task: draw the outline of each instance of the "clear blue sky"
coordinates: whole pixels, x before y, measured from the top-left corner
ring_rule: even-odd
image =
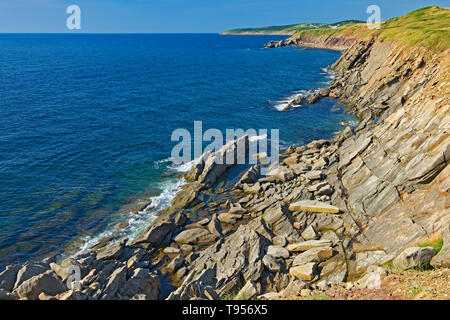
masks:
[[[450,7],[450,0],[443,1],[409,0],[373,0],[369,1],[363,0],[67,0],[0,0],[0,33],[11,32],[74,32],[66,29],[66,9],[69,5],[76,4],[82,9],[82,32],[98,33],[133,32],[153,33],[162,32],[217,32],[227,29],[239,27],[252,27],[309,22],[333,22],[349,19],[367,20],[366,8],[373,3],[381,7],[382,20],[401,15],[425,6],[434,5]]]

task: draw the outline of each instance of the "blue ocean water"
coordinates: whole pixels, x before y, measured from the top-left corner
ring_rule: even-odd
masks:
[[[94,244],[96,239],[113,232],[118,222],[131,222],[124,232],[129,235],[137,234],[152,218],[155,211],[167,205],[181,181],[178,176],[183,168],[172,167],[168,159],[175,143],[170,141],[172,130],[184,127],[192,132],[194,120],[203,120],[203,128],[279,129],[281,146],[300,145],[317,138],[328,138],[343,127],[339,122],[353,120],[335,100],[325,99],[314,105],[306,105],[287,112],[279,112],[284,99],[301,90],[309,90],[326,86],[331,76],[322,69],[337,60],[341,53],[326,50],[291,48],[261,49],[270,40],[281,40],[283,36],[223,36],[215,34],[89,35],[0,35],[0,265],[40,258],[52,252],[70,252]],[[127,205],[137,198],[152,198],[155,209],[138,215],[129,215]]]

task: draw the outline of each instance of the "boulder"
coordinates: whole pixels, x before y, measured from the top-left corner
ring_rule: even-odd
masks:
[[[49,265],[38,263],[32,262],[30,263],[26,263],[17,273],[16,280],[14,285],[14,289],[20,286],[23,282],[37,275],[39,275],[45,272],[49,269]]]
[[[305,175],[306,178],[310,180],[318,180],[322,179],[324,175],[322,171],[318,170],[314,170],[307,172]]]
[[[336,207],[320,201],[314,200],[302,200],[291,204],[288,209],[294,212],[299,211],[309,212],[324,213],[339,213],[340,209]]]
[[[258,295],[260,290],[259,291],[258,286],[254,281],[250,280],[248,281],[247,281],[243,288],[239,291],[235,298],[235,300],[247,300],[252,298]]]
[[[166,247],[163,251],[163,253],[168,254],[178,254],[180,253],[180,249],[172,247]]]
[[[263,261],[264,266],[271,272],[276,273],[281,271],[282,269],[282,264],[272,256],[268,254],[266,254],[263,258],[262,263]]]
[[[107,300],[114,298],[119,289],[123,287],[126,281],[127,270],[126,266],[122,266],[114,271],[110,276],[106,285],[103,291],[103,299],[109,299]]]
[[[301,279],[302,280],[307,281],[311,281],[314,277],[316,273],[316,271],[317,263],[313,262],[309,263],[293,267],[290,268],[289,273],[292,276],[294,276]]]
[[[160,283],[159,278],[157,275],[150,273],[148,269],[137,268],[130,277],[130,278],[125,285],[120,291],[121,296],[132,298],[137,294],[142,295],[141,299],[148,300],[154,300],[158,299]]]
[[[295,229],[293,220],[292,215],[284,203],[276,203],[275,205],[265,210],[264,215],[264,219],[265,223],[269,226],[276,235],[283,236],[289,241],[297,241],[295,242],[304,241],[297,229]]]
[[[284,248],[279,246],[278,246],[273,245],[269,246],[267,250],[267,254],[272,256],[275,258],[283,258],[285,259],[289,257],[289,251]]]
[[[432,247],[427,247],[423,248],[419,247],[411,247],[406,249],[396,257],[393,261],[394,266],[404,270],[415,267],[418,267],[423,265],[426,263],[430,262],[432,258],[437,254],[436,250]]]
[[[213,242],[217,240],[217,236],[208,231],[208,230],[200,228],[196,228],[192,229],[186,230],[177,235],[175,239],[176,242],[182,244],[190,244],[194,245],[199,244],[204,244]]]
[[[98,251],[97,256],[97,260],[116,260],[120,259],[127,241],[128,241],[128,238],[124,238],[110,245],[105,248]]]
[[[172,260],[167,266],[166,268],[168,272],[173,273],[174,273],[182,266],[184,262],[184,258],[182,254],[180,254]]]
[[[288,243],[286,237],[282,236],[276,236],[274,237],[273,237],[272,241],[275,246],[283,247],[287,245]]]
[[[450,268],[450,229],[448,226],[443,232],[442,234],[443,238],[443,245],[441,249],[432,259],[430,263],[434,268]]]
[[[300,254],[295,257],[292,265],[294,266],[303,265],[308,263],[313,262],[319,263],[333,256],[333,251],[331,247],[318,247],[320,248],[316,248],[310,249]]]
[[[7,266],[5,270],[0,273],[0,289],[10,292],[13,290],[16,280],[18,271],[22,268],[19,266]]]
[[[302,233],[302,237],[306,240],[316,240],[320,237],[319,236],[316,231],[312,225],[309,225]]]
[[[42,293],[49,295],[54,296],[63,292],[67,290],[62,282],[53,271],[49,270],[48,271],[32,277],[22,282],[13,292],[15,294],[21,299],[25,299],[34,300],[38,299],[39,295]]]

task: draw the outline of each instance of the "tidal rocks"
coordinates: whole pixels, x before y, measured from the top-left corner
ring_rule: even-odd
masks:
[[[22,282],[13,292],[16,295],[21,299],[27,299],[34,300],[38,298],[39,294],[44,293],[54,296],[67,290],[66,288],[60,279],[56,275],[53,271],[50,270],[43,273],[34,276]]]
[[[320,201],[314,200],[302,200],[291,204],[289,207],[289,210],[294,211],[314,212],[321,213],[339,213],[340,209],[336,207]]]
[[[414,267],[418,267],[423,265],[426,263],[430,262],[432,258],[437,254],[436,250],[432,247],[427,247],[423,248],[419,247],[412,247],[406,249],[399,255],[393,260],[393,265],[397,267],[403,269],[408,269]]]
[[[118,260],[121,256],[123,252],[125,245],[128,240],[127,238],[124,238],[99,251],[98,250],[97,257],[95,257],[99,260]]]
[[[196,228],[192,229],[186,230],[180,233],[175,237],[175,241],[178,243],[183,244],[204,244],[214,242],[217,238],[217,236],[213,234],[206,229],[199,228]]]

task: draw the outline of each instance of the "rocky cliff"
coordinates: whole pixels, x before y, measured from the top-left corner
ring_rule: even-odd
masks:
[[[305,290],[326,288],[331,284],[349,282],[361,288],[369,287],[386,272],[381,266],[388,264],[405,269],[429,263],[436,268],[450,266],[450,179],[448,163],[450,156],[450,93],[450,49],[433,52],[423,46],[412,46],[374,36],[366,39],[331,36],[301,38],[295,37],[273,45],[304,45],[345,51],[339,60],[331,66],[336,76],[330,87],[319,91],[308,103],[312,103],[325,96],[337,98],[352,109],[361,121],[354,129],[348,127],[331,140],[320,140],[295,148],[290,146],[280,158],[280,166],[261,177],[260,167],[256,166],[242,172],[237,183],[227,188],[220,182],[229,166],[214,163],[214,157],[228,149],[234,152],[237,141],[227,145],[217,153],[203,155],[186,175],[187,184],[175,198],[171,207],[160,212],[157,220],[136,239],[131,242],[122,239],[99,249],[91,249],[63,261],[47,260],[9,267],[0,274],[0,299],[189,299],[252,298],[271,299],[291,297]],[[431,237],[443,239],[443,247],[439,253],[431,246],[418,246]],[[73,265],[79,268],[81,281],[78,286],[69,290]]]

